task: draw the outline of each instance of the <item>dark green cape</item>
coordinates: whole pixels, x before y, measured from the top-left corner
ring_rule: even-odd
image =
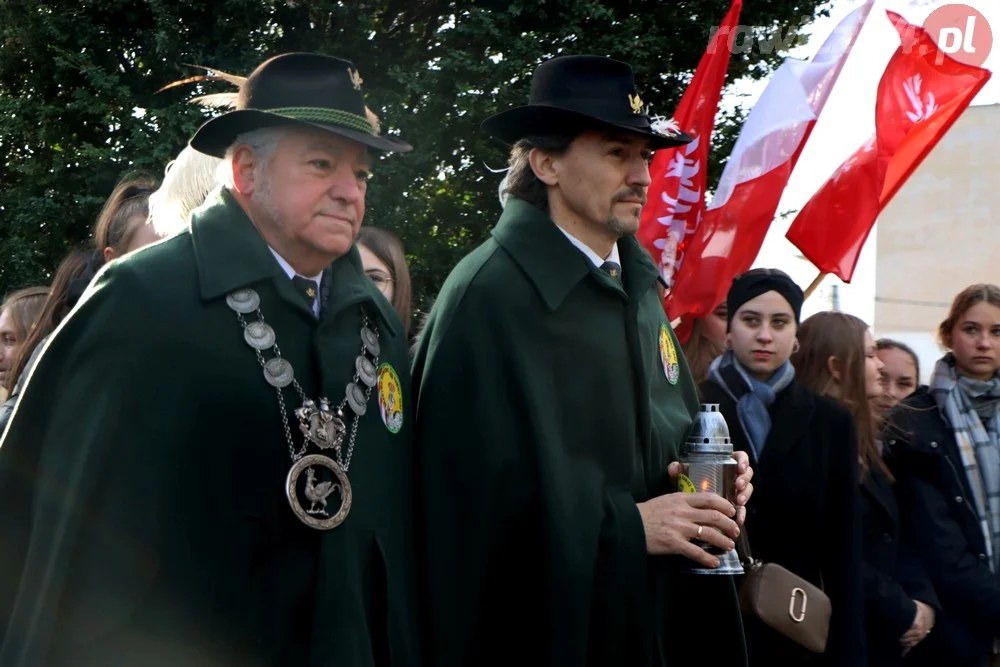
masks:
[[[636,503],[673,490],[667,473],[698,406],[694,384],[657,295],[657,270],[633,237],[619,241],[624,286],[594,267],[540,210],[512,198],[490,239],[462,261],[445,282],[424,331],[413,367],[417,393],[417,463],[424,612],[433,666],[551,665],[636,667],[698,664],[743,665],[744,647],[731,578],[686,576],[687,559],[647,556],[644,530]],[[665,369],[660,341],[676,355],[676,365]]]
[[[7,666],[195,667],[229,665],[369,666],[417,664],[412,534],[412,397],[408,395],[407,345],[400,321],[363,272],[356,249],[331,265],[329,301],[318,322],[238,205],[222,190],[194,215],[191,230],[110,265],[52,338],[31,376],[0,447],[0,664]],[[380,330],[381,361],[394,365],[404,389],[402,430],[393,434],[384,425],[375,393],[361,422],[349,471],[354,504],[344,525],[324,533],[306,527],[292,514],[283,489],[291,461],[274,389],[267,382],[224,295],[246,285],[260,292],[262,310],[307,395],[340,403],[360,349],[361,306]],[[284,392],[289,413],[300,404],[293,390]],[[289,414],[296,445],[302,442],[294,415]]]

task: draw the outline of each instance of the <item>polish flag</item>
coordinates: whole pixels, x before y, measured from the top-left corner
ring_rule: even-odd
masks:
[[[875,109],[875,134],[837,169],[826,183],[797,215],[786,236],[822,273],[832,273],[848,284],[851,280],[861,251],[878,216],[903,184],[966,109],[992,75],[988,70],[959,62],[944,54],[925,30],[907,22],[898,14],[886,12],[901,36],[901,44],[892,57],[880,81]]]
[[[668,297],[668,315],[671,320],[681,317],[692,319],[706,316],[723,300],[734,277],[750,268],[762,245],[792,171],[874,3],[869,0],[845,17],[809,62],[788,58],[776,71],[744,124],[711,203],[695,232],[688,237],[683,261],[674,273],[675,281]]]

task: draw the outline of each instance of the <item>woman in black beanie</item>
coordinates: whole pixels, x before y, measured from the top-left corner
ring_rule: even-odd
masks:
[[[850,413],[830,399],[814,395],[797,382],[789,358],[798,346],[796,337],[803,297],[801,289],[783,272],[772,269],[756,269],[735,278],[727,296],[729,328],[726,353],[714,361],[701,388],[704,403],[718,403],[730,427],[734,448],[748,452],[755,472],[753,501],[749,505],[744,529],[755,558],[780,565],[824,590],[833,608],[825,653],[812,653],[756,619],[748,618],[745,629],[750,667],[777,665],[784,667],[803,665],[853,667],[866,664],[863,610],[861,539],[858,521],[859,514],[857,433]]]

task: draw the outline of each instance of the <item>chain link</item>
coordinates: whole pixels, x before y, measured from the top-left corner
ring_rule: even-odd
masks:
[[[347,455],[342,464],[342,468],[347,472],[354,450],[359,422],[359,418],[356,417],[352,426],[352,430],[349,438]],[[372,387],[367,387],[365,395],[365,404],[368,405],[373,389]],[[353,382],[357,383],[360,379],[360,374],[356,371],[353,378]],[[363,327],[367,327],[369,323],[367,316],[363,314]],[[365,355],[367,350],[362,342],[361,355]],[[378,370],[378,355],[374,360],[374,367]],[[373,332],[378,340],[380,336],[376,328]],[[376,385],[377,387],[378,377],[376,373]]]
[[[308,438],[304,437],[302,447],[296,450],[288,418],[288,411],[284,401],[282,387],[275,387],[284,430],[289,447],[289,452],[293,463],[301,459],[307,450],[309,442]],[[342,446],[336,446],[336,460],[345,473],[348,471],[353,454],[361,415],[355,414],[350,433],[346,458],[342,456]],[[309,399],[296,378],[293,370],[292,385],[304,405]],[[370,321],[366,313],[362,312],[362,327],[371,329],[378,341],[380,334],[377,328],[370,327]],[[347,393],[335,410],[338,418],[342,418],[344,408],[348,406]],[[266,368],[266,361],[260,349],[253,348],[261,368]],[[248,324],[243,313],[236,312],[238,320],[245,333]],[[374,388],[365,385],[365,406],[369,403]],[[277,359],[283,358],[275,336],[275,340],[272,346]],[[259,306],[255,312],[261,324],[267,324]],[[355,385],[360,382],[360,374],[356,368],[352,381]],[[359,355],[367,357],[367,350],[363,341]],[[379,356],[374,356],[373,367],[378,370]]]

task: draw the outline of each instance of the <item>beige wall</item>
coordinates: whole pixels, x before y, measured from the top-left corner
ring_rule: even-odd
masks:
[[[911,177],[882,214],[876,227],[877,239],[875,325],[878,334],[929,336],[945,316],[953,296],[967,285],[977,282],[1000,283],[1000,105],[970,107]]]

